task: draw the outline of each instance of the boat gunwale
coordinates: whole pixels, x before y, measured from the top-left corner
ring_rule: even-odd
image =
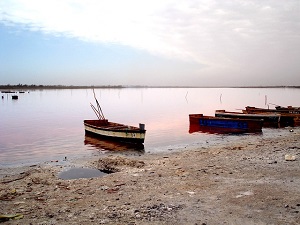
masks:
[[[117,132],[125,132],[130,133],[128,132],[135,133],[144,133],[147,131],[145,130],[141,130],[140,128],[133,126],[126,125],[117,123],[110,122],[106,122],[109,124],[101,126],[88,123],[90,122],[88,121],[98,121],[96,120],[84,120],[84,125],[87,126],[91,127],[98,130],[112,131]],[[114,126],[111,126],[112,125]]]
[[[234,112],[222,110],[215,110],[215,115],[219,114],[220,115],[231,115],[245,117],[264,117],[269,118],[271,117],[278,118],[282,116],[282,114],[277,112],[262,112],[253,114],[244,112]]]
[[[242,121],[247,122],[245,121],[252,122],[250,121],[257,122],[261,122],[264,120],[262,119],[256,119],[240,118],[235,118],[221,117],[209,116],[205,116],[202,114],[189,114],[190,119],[191,117],[194,118],[199,119],[201,118],[215,120],[233,120]]]

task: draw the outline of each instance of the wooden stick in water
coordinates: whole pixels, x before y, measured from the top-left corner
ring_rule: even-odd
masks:
[[[105,118],[100,105],[97,99],[93,88],[94,97],[97,104],[99,114],[102,119],[106,119]]]
[[[92,108],[99,120],[102,119],[100,117],[100,113],[98,111],[94,106],[94,104],[93,106],[90,102],[90,104]]]

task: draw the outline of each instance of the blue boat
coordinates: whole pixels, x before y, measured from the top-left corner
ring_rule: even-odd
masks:
[[[189,114],[189,118],[190,124],[191,125],[195,128],[195,126],[199,126],[199,129],[203,130],[205,133],[205,130],[212,133],[245,133],[262,132],[263,120],[259,119],[252,119],[230,118],[217,117],[209,116],[205,116],[202,114]]]

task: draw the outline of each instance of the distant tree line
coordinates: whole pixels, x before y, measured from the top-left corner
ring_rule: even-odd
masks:
[[[60,85],[38,85],[32,84],[30,85],[26,84],[22,84],[12,85],[9,84],[5,85],[0,85],[0,89],[22,89],[20,90],[29,89],[78,89],[99,88],[300,88],[300,86],[283,86],[285,85],[279,86],[281,85],[275,86],[157,86],[137,85],[92,85],[88,86]]]
[[[64,85],[37,85],[33,84],[29,85],[25,84],[12,85],[8,84],[6,85],[0,85],[0,89],[78,89],[97,88],[123,88],[123,86],[121,85],[110,85],[96,86],[90,85],[92,86],[82,86]]]

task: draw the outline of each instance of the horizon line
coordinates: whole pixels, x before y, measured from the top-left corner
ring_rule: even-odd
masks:
[[[13,85],[7,84],[5,85],[0,85],[1,90],[2,89],[15,89],[19,88],[38,89],[76,89],[97,88],[300,88],[300,86],[296,85],[241,85],[231,86],[227,85],[213,86],[204,86],[176,85],[40,85],[30,84],[32,85],[23,84]]]

